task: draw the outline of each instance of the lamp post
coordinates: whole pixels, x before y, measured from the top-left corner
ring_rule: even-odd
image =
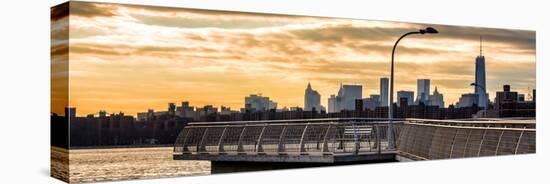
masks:
[[[418,31],[415,31],[406,33],[399,38],[394,45],[392,50],[391,63],[390,92],[390,98],[389,111],[388,115],[389,121],[387,132],[388,145],[388,149],[392,149],[394,148],[393,135],[393,110],[394,112],[393,105],[393,97],[394,75],[394,56],[396,48],[401,39],[409,35],[416,34],[435,34],[439,33],[437,30],[431,27],[427,27],[426,29],[422,29]]]
[[[487,103],[487,96],[485,87],[476,83],[471,83],[470,86],[472,86],[480,88],[483,92],[485,102],[483,102],[484,104],[484,110],[483,117],[486,118],[487,108],[488,104]]]

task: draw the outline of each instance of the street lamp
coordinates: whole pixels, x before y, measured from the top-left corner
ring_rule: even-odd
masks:
[[[394,148],[393,137],[393,97],[394,75],[394,55],[396,47],[400,41],[400,40],[409,35],[416,34],[435,34],[439,33],[437,30],[431,27],[427,27],[426,29],[422,29],[418,31],[410,32],[407,33],[401,36],[396,42],[393,47],[392,52],[391,63],[390,92],[390,100],[388,117],[389,119],[388,129],[387,132],[388,146],[389,150]]]
[[[484,98],[482,98],[486,101],[483,102],[484,107],[484,111],[483,116],[484,118],[488,117],[486,116],[487,110],[487,105],[488,107],[487,100],[488,100],[487,97],[486,91],[485,87],[476,83],[471,83],[470,86],[472,86],[480,88],[483,92]]]

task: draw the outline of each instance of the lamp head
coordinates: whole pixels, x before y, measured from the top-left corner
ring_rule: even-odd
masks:
[[[419,31],[421,34],[425,34],[426,33],[431,34],[435,34],[439,33],[436,29],[431,27],[427,27],[426,29],[423,29]]]

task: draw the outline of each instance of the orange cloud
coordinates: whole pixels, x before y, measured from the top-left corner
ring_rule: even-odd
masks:
[[[441,33],[437,35],[415,35],[402,41],[397,51],[396,64],[396,90],[416,90],[416,78],[430,78],[439,91],[444,93],[447,105],[456,102],[461,93],[472,92],[469,84],[473,79],[475,57],[479,52],[479,36],[483,35],[487,69],[488,89],[492,95],[504,84],[509,84],[524,94],[528,87],[535,88],[535,33],[531,31],[465,27],[327,18],[260,14],[109,4],[95,4],[83,2],[71,2],[77,11],[71,11],[70,40],[70,75],[71,106],[76,106],[79,115],[105,110],[113,112],[123,111],[132,114],[151,108],[165,109],[167,103],[186,100],[197,106],[209,104],[231,106],[234,110],[243,107],[244,96],[254,93],[262,93],[278,102],[280,106],[303,106],[303,90],[309,81],[321,94],[324,105],[329,95],[336,93],[340,83],[355,83],[364,85],[364,96],[378,92],[378,79],[388,75],[391,50],[394,42],[401,34],[428,26],[436,27]],[[61,54],[62,46],[52,46],[52,55]]]

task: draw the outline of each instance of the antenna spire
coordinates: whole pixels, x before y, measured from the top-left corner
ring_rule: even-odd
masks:
[[[482,36],[480,36],[480,56],[482,56]]]

